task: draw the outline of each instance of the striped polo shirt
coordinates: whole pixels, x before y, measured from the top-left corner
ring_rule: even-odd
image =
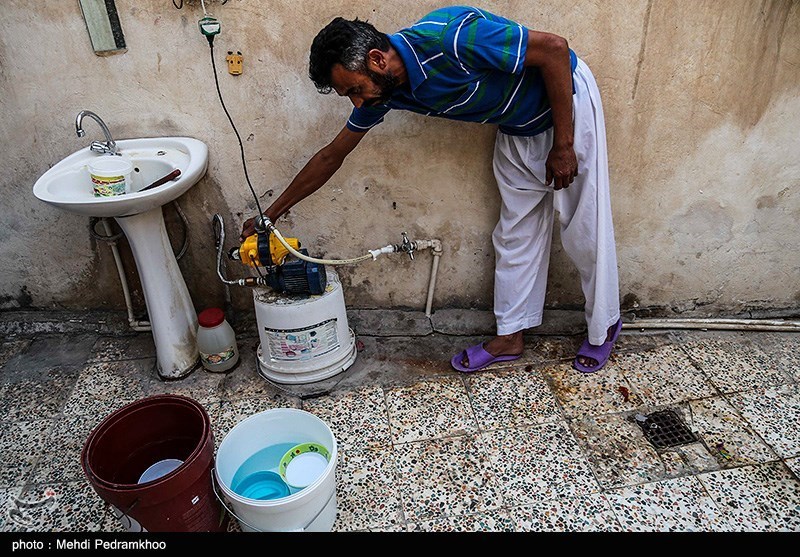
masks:
[[[502,132],[512,135],[532,136],[552,127],[552,117],[543,79],[538,68],[523,66],[529,30],[517,23],[477,8],[455,6],[434,10],[411,26],[389,36],[391,44],[401,57],[408,75],[408,83],[396,88],[387,103],[368,107],[354,108],[346,125],[351,131],[364,132],[383,121],[385,114],[392,109],[408,110],[430,116],[473,122],[497,124]],[[575,53],[570,49],[571,68],[573,72],[578,62]]]

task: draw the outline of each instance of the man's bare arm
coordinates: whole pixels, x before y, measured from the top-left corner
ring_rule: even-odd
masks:
[[[572,77],[568,41],[557,35],[529,30],[526,54],[524,65],[538,67],[543,78],[551,108],[554,125],[554,138],[553,147],[547,162],[547,183],[553,182],[556,190],[566,187],[572,182],[577,172],[577,160],[573,148],[574,136],[572,114],[573,109],[572,90]]]
[[[341,166],[345,158],[358,144],[367,132],[353,132],[345,126],[330,143],[318,151],[306,164],[281,194],[270,206],[265,212],[267,217],[274,222],[298,202],[320,189],[333,175]],[[254,219],[250,218],[244,223],[240,240],[254,233]]]

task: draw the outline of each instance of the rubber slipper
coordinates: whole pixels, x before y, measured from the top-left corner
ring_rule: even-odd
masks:
[[[622,328],[622,321],[620,317],[615,326],[614,332],[611,339],[598,346],[593,345],[589,343],[588,339],[585,339],[579,350],[573,363],[573,367],[583,373],[593,373],[603,368],[607,362]],[[597,366],[589,366],[581,364],[578,360],[579,357],[590,358],[598,362]]]
[[[451,360],[451,364],[453,368],[461,372],[470,373],[484,368],[494,363],[519,359],[522,355],[508,355],[494,356],[487,352],[483,347],[483,342],[470,347],[460,353],[455,355]],[[461,363],[465,356],[468,358],[470,367],[464,367]]]

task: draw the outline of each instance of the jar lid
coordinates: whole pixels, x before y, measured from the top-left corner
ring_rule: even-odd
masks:
[[[198,317],[198,322],[200,326],[208,328],[220,325],[224,320],[224,312],[218,308],[208,308],[200,313]]]

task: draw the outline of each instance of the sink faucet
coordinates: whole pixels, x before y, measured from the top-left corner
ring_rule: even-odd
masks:
[[[90,146],[90,150],[100,153],[105,153],[113,155],[119,155],[117,146],[111,135],[110,131],[102,119],[96,113],[86,110],[81,110],[76,117],[76,132],[78,137],[82,137],[86,134],[82,127],[82,121],[86,116],[93,118],[100,126],[106,138],[106,142],[93,141]]]

